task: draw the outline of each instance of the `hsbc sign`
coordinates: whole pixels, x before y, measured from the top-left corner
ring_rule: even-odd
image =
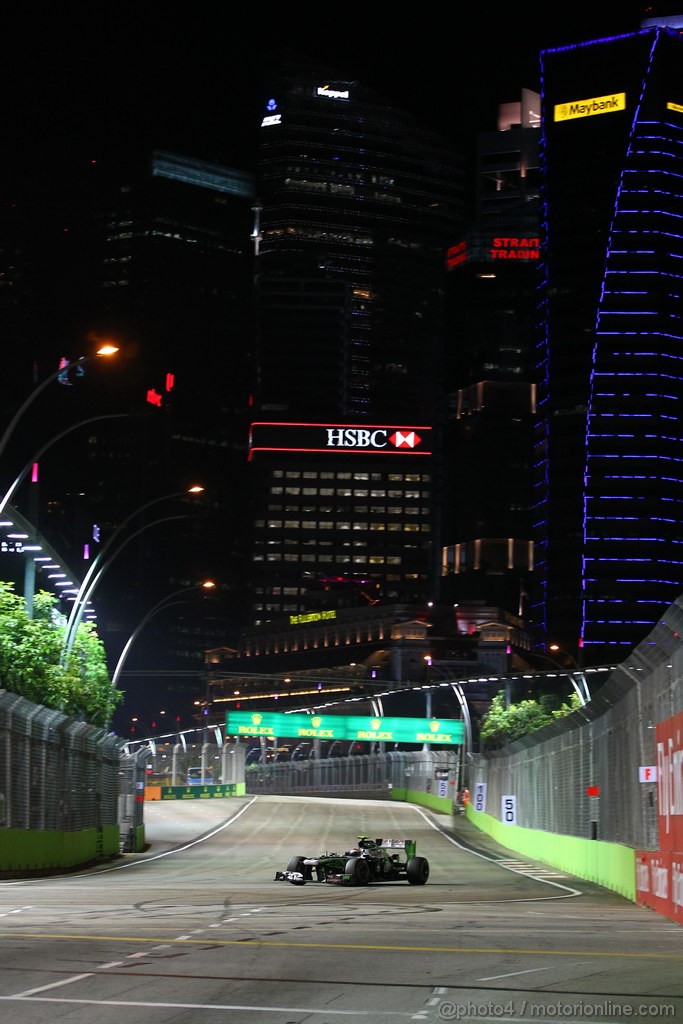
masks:
[[[327,447],[342,448],[364,448],[383,449],[388,446],[405,449],[414,449],[420,445],[422,438],[413,430],[396,430],[392,432],[386,428],[369,429],[365,428],[339,428],[329,427],[327,431]]]
[[[261,451],[286,451],[371,454],[431,456],[431,428],[427,426],[411,427],[381,425],[347,424],[261,422],[252,424],[250,432],[249,459]]]

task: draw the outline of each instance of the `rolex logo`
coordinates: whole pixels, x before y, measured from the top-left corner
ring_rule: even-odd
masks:
[[[321,725],[323,720],[321,716],[314,716],[312,719],[312,723],[315,728],[318,729]]]
[[[256,726],[260,725],[262,721],[262,715],[260,714],[253,714],[251,717],[252,724]]]
[[[434,733],[438,732],[440,728],[440,723],[437,721],[432,721],[429,726],[430,730]]]
[[[375,730],[379,730],[381,726],[381,719],[377,718],[373,718],[371,721],[371,728]]]

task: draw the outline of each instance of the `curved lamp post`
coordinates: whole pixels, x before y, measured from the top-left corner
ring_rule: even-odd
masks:
[[[115,413],[91,417],[80,421],[66,428],[46,442],[27,462],[8,489],[0,501],[0,515],[3,512],[16,490],[21,484],[32,467],[52,445],[56,443],[69,433],[81,427],[97,421],[116,418],[127,418],[138,414],[130,413]]]
[[[109,357],[118,352],[118,347],[112,344],[105,344],[94,354],[80,357],[72,363],[65,367],[61,367],[42,381],[28,396],[13,417],[0,439],[0,456],[1,456],[17,424],[26,410],[45,389],[52,383],[67,372],[70,367],[82,365],[100,357]]]
[[[575,691],[579,697],[582,706],[591,700],[591,696],[587,680],[584,671],[578,663],[570,653],[562,649],[556,644],[550,644],[549,650],[563,655],[570,660],[575,669],[580,681],[580,685],[577,683],[573,673],[567,672],[571,681]],[[548,658],[548,660],[552,661],[559,667],[563,667],[558,662],[554,662],[554,659]]]
[[[103,565],[112,546],[131,521],[145,510],[161,502],[189,494],[200,494],[205,489],[197,484],[184,491],[176,492],[151,500],[138,508],[119,524],[93,561],[81,584],[68,618],[62,649],[61,664],[65,665],[72,650],[85,607],[96,585],[107,566],[118,552],[114,553],[107,564]],[[185,517],[168,517],[146,524],[127,538],[117,551],[119,551],[139,533],[153,525],[173,519]]]
[[[173,600],[181,595],[199,589],[209,590],[215,588],[215,583],[209,579],[200,583],[179,590],[158,601],[145,615],[128,639],[120,655],[112,677],[112,686],[117,687],[119,679],[131,648],[140,634],[152,617],[165,608],[178,604],[186,603],[186,601],[179,601]]]

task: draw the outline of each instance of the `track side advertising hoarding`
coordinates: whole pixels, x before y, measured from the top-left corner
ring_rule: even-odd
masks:
[[[659,851],[636,851],[636,901],[683,925],[683,713],[679,713],[656,725],[656,750],[657,756],[656,775],[659,842]]]
[[[464,737],[464,723],[459,720],[406,718],[398,717],[331,715],[295,713],[228,711],[226,718],[226,735],[280,737],[278,738],[392,742],[421,743],[432,743],[440,745],[461,745]]]

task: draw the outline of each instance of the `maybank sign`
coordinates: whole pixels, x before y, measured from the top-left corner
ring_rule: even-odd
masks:
[[[349,100],[349,90],[341,90],[332,88],[326,84],[326,85],[317,87],[316,94],[319,97],[323,97],[334,100]]]
[[[554,105],[554,122],[563,121],[607,113],[626,110],[626,93],[620,93],[570,102]]]

